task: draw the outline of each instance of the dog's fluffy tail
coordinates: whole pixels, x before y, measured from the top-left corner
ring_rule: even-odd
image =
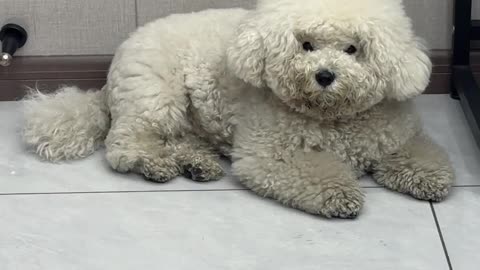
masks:
[[[24,110],[25,124],[23,132],[23,137],[24,141],[28,147],[42,158],[49,161],[54,162],[84,158],[90,155],[101,146],[108,132],[110,124],[110,117],[108,108],[106,102],[106,95],[104,90],[98,91],[91,90],[87,91],[83,91],[76,87],[64,87],[52,94],[43,94],[38,91],[32,91],[24,100]]]

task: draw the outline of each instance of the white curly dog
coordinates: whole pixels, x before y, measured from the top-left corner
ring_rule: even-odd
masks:
[[[101,91],[82,91],[73,87],[66,87],[53,94],[34,93],[25,99],[26,120],[24,134],[25,143],[44,159],[55,162],[86,157],[105,143],[107,160],[117,172],[136,172],[153,181],[166,182],[182,174],[196,181],[206,181],[220,179],[223,172],[218,160],[220,154],[231,157],[233,162],[233,172],[244,185],[259,195],[275,199],[286,205],[311,213],[329,217],[352,218],[358,215],[364,202],[364,195],[357,179],[369,172],[379,184],[422,200],[440,201],[446,197],[455,177],[448,157],[442,149],[423,133],[420,121],[411,107],[411,99],[425,91],[431,72],[431,62],[421,41],[415,36],[401,0],[260,0],[254,11],[239,9],[208,10],[191,14],[172,15],[147,24],[136,31],[118,49],[110,69],[107,83]]]

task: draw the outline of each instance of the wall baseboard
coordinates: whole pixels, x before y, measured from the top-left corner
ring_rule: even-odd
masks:
[[[0,101],[6,101],[19,100],[23,98],[28,88],[36,88],[43,92],[51,92],[63,85],[76,85],[83,89],[101,88],[105,83],[112,56],[48,56],[44,57],[16,57],[9,68],[0,67]],[[450,92],[450,78],[451,74],[450,63],[451,56],[449,50],[433,50],[431,56],[434,66],[430,84],[425,94],[445,94]],[[480,52],[472,53],[472,68],[477,78],[480,79]]]
[[[15,57],[11,66],[7,67],[0,67],[0,101],[6,101],[19,100],[24,97],[29,88],[36,88],[43,92],[50,92],[54,91],[63,85],[76,85],[83,89],[100,88],[105,84],[108,69],[113,56],[99,56],[56,56],[34,57]]]

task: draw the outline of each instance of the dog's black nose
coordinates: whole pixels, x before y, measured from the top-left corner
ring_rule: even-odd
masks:
[[[335,74],[327,70],[324,70],[316,74],[316,80],[321,86],[326,87],[330,85],[334,82],[335,78]]]

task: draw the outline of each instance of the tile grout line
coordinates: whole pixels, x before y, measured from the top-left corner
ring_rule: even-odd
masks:
[[[197,189],[173,190],[133,190],[127,191],[129,190],[121,191],[76,191],[54,192],[22,192],[4,193],[0,193],[0,196],[21,196],[44,195],[65,195],[88,194],[117,194],[140,193],[167,193],[198,192],[216,192],[239,191],[247,191],[250,189],[244,188],[234,188],[230,189],[205,189],[201,190]],[[360,187],[363,189],[378,189],[384,187]]]
[[[432,202],[430,202],[430,207],[433,215],[437,230],[439,236],[441,241],[445,256],[450,270],[454,270],[453,269],[446,245],[442,232],[440,226],[438,218],[435,211],[434,206]]]
[[[480,183],[479,185],[454,185],[451,187],[456,188],[468,188],[475,187],[473,188],[477,187],[480,187]]]
[[[21,193],[0,193],[0,196],[20,196],[43,195],[65,195],[88,194],[117,194],[140,193],[165,193],[198,192],[215,192],[238,191],[243,191],[248,189],[237,188],[239,189],[216,189],[194,190],[143,190],[121,191],[83,191],[74,192],[76,191],[68,192],[43,192]]]

